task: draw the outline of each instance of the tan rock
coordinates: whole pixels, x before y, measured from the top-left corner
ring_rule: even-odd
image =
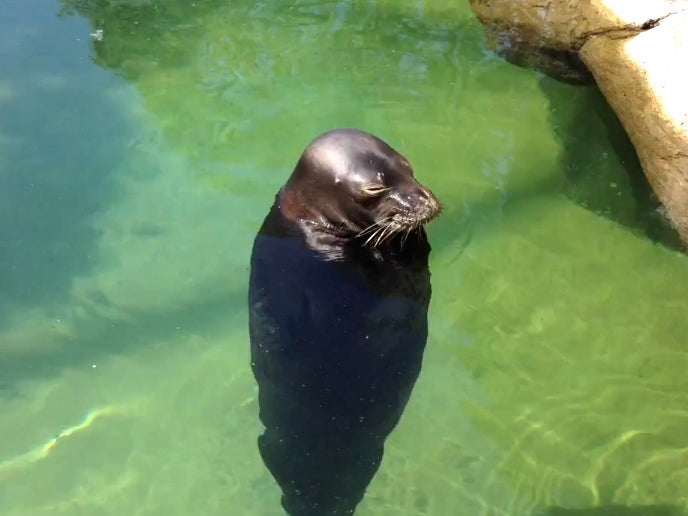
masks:
[[[688,0],[470,0],[473,10],[484,25],[488,42],[495,50],[511,62],[540,70],[552,76],[571,82],[585,82],[594,78],[634,144],[648,181],[665,208],[667,217],[677,229],[684,242],[688,245],[688,97],[685,93],[688,85]]]
[[[510,61],[521,66],[538,69],[554,77],[571,82],[592,82],[584,66],[577,59],[579,50],[590,37],[602,34],[609,34],[618,37],[630,36],[648,28],[656,21],[682,8],[687,0],[655,0],[651,1],[609,0],[470,0],[472,9],[485,27],[486,38],[492,49]]]
[[[688,27],[688,11],[667,16],[656,27],[629,38],[620,39],[609,35],[602,35],[591,38],[582,47],[581,54],[607,100],[617,114],[634,145],[648,180],[665,208],[669,219],[680,233],[684,241],[688,243],[688,97],[685,92],[688,87],[688,39],[685,35]]]

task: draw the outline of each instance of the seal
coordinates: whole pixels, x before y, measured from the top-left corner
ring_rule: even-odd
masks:
[[[306,148],[289,179],[278,195],[277,203],[283,216],[298,226],[309,246],[323,254],[328,259],[341,259],[348,244],[361,245],[360,237],[366,237],[363,243],[370,249],[376,249],[392,237],[416,231],[441,212],[440,204],[432,192],[415,180],[413,171],[407,159],[382,140],[368,133],[353,129],[340,129],[327,132],[317,138]]]
[[[281,188],[253,243],[249,288],[249,329],[251,345],[251,366],[259,388],[259,417],[266,430],[257,438],[260,456],[282,490],[282,505],[290,516],[333,516],[353,514],[382,461],[385,440],[399,422],[419,374],[428,333],[427,314],[431,293],[428,263],[430,248],[424,226],[440,213],[440,205],[433,193],[417,181],[408,161],[384,141],[368,133],[352,129],[338,129],[319,136],[306,148],[285,185]]]

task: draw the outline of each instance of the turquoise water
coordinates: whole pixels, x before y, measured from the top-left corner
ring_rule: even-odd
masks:
[[[392,0],[372,2],[74,1],[7,0],[0,17],[0,514],[9,516],[76,515],[280,515],[278,492],[257,453],[258,418],[255,384],[249,368],[246,305],[248,256],[255,232],[305,144],[322,130],[351,125],[379,134],[409,158],[417,174],[443,201],[446,212],[431,227],[433,289],[428,347],[421,376],[400,425],[391,436],[383,463],[357,515],[594,516],[670,515],[688,506],[688,380],[686,258],[674,250],[674,236],[660,225],[643,183],[635,180],[638,165],[596,90],[563,85],[502,62],[485,47],[480,27],[465,2]]]

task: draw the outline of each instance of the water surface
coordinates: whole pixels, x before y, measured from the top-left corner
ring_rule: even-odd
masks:
[[[114,2],[8,0],[0,17],[0,382],[0,513],[7,516],[78,515],[280,515],[277,490],[258,455],[254,440],[259,432],[255,386],[248,364],[246,289],[250,244],[275,194],[308,141],[331,126],[355,126],[378,134],[410,158],[418,177],[441,197],[446,212],[431,228],[433,286],[429,343],[421,376],[404,417],[388,442],[386,457],[359,511],[360,515],[560,515],[546,507],[577,509],[585,516],[596,506],[614,516],[631,516],[638,505],[653,516],[667,515],[688,503],[688,384],[686,259],[672,249],[672,234],[661,227],[638,174],[635,159],[596,90],[563,85],[502,62],[487,49],[467,2],[433,1],[304,2],[144,1]]]

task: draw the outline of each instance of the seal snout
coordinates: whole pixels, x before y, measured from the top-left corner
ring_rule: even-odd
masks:
[[[405,226],[413,226],[426,223],[438,216],[441,210],[441,206],[438,200],[432,192],[418,183],[414,183],[410,188],[400,188],[389,197],[395,204],[395,214],[393,218],[394,221]]]
[[[438,216],[441,211],[441,205],[439,201],[431,191],[425,188],[422,188],[422,194],[419,198],[419,214],[423,220],[422,221],[423,223],[428,222]]]

